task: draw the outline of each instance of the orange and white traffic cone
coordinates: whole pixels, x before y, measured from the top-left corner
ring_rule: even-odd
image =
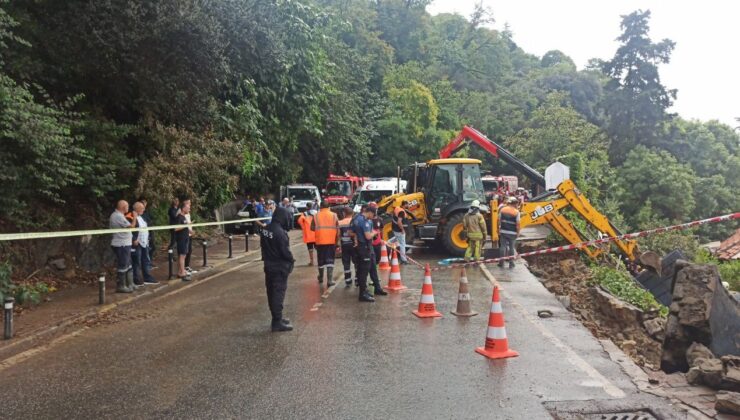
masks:
[[[474,316],[479,313],[472,311],[471,306],[471,298],[468,287],[468,282],[465,269],[463,266],[461,269],[461,274],[459,284],[459,290],[458,297],[457,306],[456,310],[452,311],[452,314],[457,316],[466,317]]]
[[[408,288],[402,284],[400,266],[398,260],[397,252],[394,248],[391,263],[391,271],[389,276],[388,285],[386,290],[393,291],[400,291]]]
[[[520,355],[515,351],[508,348],[508,341],[505,326],[504,318],[500,299],[498,286],[494,286],[492,301],[486,338],[484,347],[479,347],[474,350],[478,353],[490,359],[496,359],[514,357]]]
[[[439,317],[443,315],[437,311],[434,299],[433,290],[430,267],[429,264],[426,264],[425,271],[424,280],[422,288],[420,301],[417,310],[412,311],[413,314],[420,318]]]
[[[381,248],[379,264],[378,269],[383,270],[387,270],[391,269],[391,265],[389,263],[387,248],[385,241],[381,241]]]

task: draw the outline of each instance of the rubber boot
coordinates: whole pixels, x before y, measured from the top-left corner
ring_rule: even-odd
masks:
[[[327,267],[326,272],[327,270],[327,286],[330,287],[336,284],[335,283],[333,280],[333,267]]]
[[[130,293],[133,291],[132,290],[126,287],[126,273],[122,272],[117,272],[116,285],[116,293]]]
[[[319,284],[322,284],[323,282],[324,269],[323,268],[319,268],[318,280]]]
[[[133,270],[130,269],[130,270],[125,273],[126,285],[127,288],[132,292],[138,289],[138,286],[135,285],[133,281]]]

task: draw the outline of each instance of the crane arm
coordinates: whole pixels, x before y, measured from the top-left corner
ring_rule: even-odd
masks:
[[[466,146],[466,140],[469,140],[482,148],[492,155],[506,162],[514,168],[522,173],[536,184],[544,188],[545,186],[545,179],[543,175],[516,157],[508,151],[472,127],[464,126],[461,132],[439,152],[440,158],[449,158],[462,148]]]

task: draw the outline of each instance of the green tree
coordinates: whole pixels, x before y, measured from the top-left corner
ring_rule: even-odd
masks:
[[[605,87],[604,109],[607,116],[607,131],[613,140],[610,151],[610,158],[613,164],[620,164],[635,146],[640,145],[654,146],[662,133],[663,123],[670,120],[671,116],[667,111],[676,95],[676,91],[668,89],[662,85],[657,65],[669,62],[675,43],[667,38],[655,44],[648,36],[650,12],[638,10],[628,15],[622,16],[621,28],[623,32],[617,39],[621,44],[611,60],[601,63],[601,70],[610,78]]]

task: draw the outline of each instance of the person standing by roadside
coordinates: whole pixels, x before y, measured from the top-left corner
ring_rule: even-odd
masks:
[[[307,247],[310,260],[308,265],[313,267],[314,263],[315,237],[315,232],[311,228],[315,216],[312,210],[312,204],[310,201],[306,206],[306,211],[301,214],[298,219],[298,224],[301,228],[303,233],[303,241]]]
[[[132,236],[132,232],[112,233],[111,246],[116,259],[116,293],[132,293],[134,289],[133,284],[133,278],[131,258]],[[126,219],[125,215],[128,211],[129,205],[125,200],[120,200],[117,204],[116,208],[109,218],[109,227],[112,229],[131,228],[135,227],[135,219],[133,224]]]
[[[198,271],[191,268],[190,264],[191,260],[192,252],[192,244],[194,235],[194,231],[190,225],[192,225],[192,201],[188,198],[182,199],[183,207],[186,203],[188,208],[188,213],[183,213],[182,208],[180,213],[184,214],[186,220],[188,225],[188,235],[189,239],[187,252],[185,260],[185,270],[190,274],[196,274]]]
[[[520,213],[517,208],[518,200],[514,197],[509,197],[505,206],[500,209],[499,216],[498,230],[500,241],[500,256],[504,257],[516,255],[516,242],[520,229]],[[514,268],[515,264],[512,258],[509,262],[509,268]],[[498,266],[503,268],[504,264],[503,260],[498,262]]]
[[[398,245],[397,247],[400,255],[400,260],[401,264],[408,264],[408,260],[406,254],[406,228],[405,226],[407,214],[408,202],[404,200],[399,207],[394,208],[394,216],[392,224],[392,230],[396,241]]]
[[[190,221],[189,217],[190,211],[190,199],[186,199],[182,201],[182,205],[176,219],[175,225],[181,226],[175,229],[176,239],[176,246],[178,254],[178,277],[185,281],[191,281],[191,273],[186,270],[186,260],[191,248],[191,238],[189,225]]]
[[[295,215],[297,211],[290,198],[286,197],[281,201],[280,207],[285,208],[289,213],[291,217],[290,216],[290,221],[289,230],[293,230],[295,222]]]
[[[168,225],[177,225],[177,217],[180,211],[179,205],[180,203],[179,198],[175,197],[172,201],[169,209],[168,210]],[[173,249],[176,244],[175,233],[175,229],[171,229],[170,232],[171,233],[170,242],[167,249]]]
[[[336,248],[339,242],[339,223],[337,215],[330,210],[328,201],[322,201],[320,211],[314,218],[312,225],[312,229],[315,233],[318,258],[318,280],[319,284],[323,283],[324,270],[326,269],[327,275],[327,287],[331,287],[335,284],[333,280],[333,273]]]
[[[353,219],[352,226],[352,231],[354,232],[357,243],[356,251],[357,259],[357,280],[359,284],[359,301],[364,302],[373,302],[376,300],[367,292],[367,278],[373,258],[372,249],[372,239],[374,235],[372,229],[372,223],[369,221],[376,215],[375,208],[365,207],[362,212]]]
[[[292,272],[295,261],[290,250],[288,234],[286,230],[288,226],[290,214],[285,208],[277,208],[273,216],[273,222],[260,232],[260,245],[262,258],[264,262],[265,282],[269,308],[272,316],[271,328],[273,332],[281,332],[294,330],[289,320],[283,317],[283,306],[287,285],[288,276]]]
[[[142,214],[139,214],[149,227],[154,226],[153,219],[149,211],[148,202],[145,197],[140,197],[138,201],[143,205],[144,209]],[[156,247],[155,240],[155,236],[153,232],[149,234],[148,241],[149,262],[154,261],[155,247]]]
[[[339,222],[340,239],[342,255],[342,261],[344,272],[345,287],[350,287],[353,281],[352,272],[352,263],[355,267],[355,276],[357,273],[357,266],[355,249],[356,247],[356,243],[354,233],[351,229],[351,227],[353,212],[350,207],[343,207],[342,212],[343,218]]]
[[[380,236],[380,229],[381,223],[380,219],[377,215],[378,206],[376,202],[370,202],[366,205],[373,213],[373,217],[369,221],[371,222],[373,229],[373,238],[371,242],[372,259],[370,263],[369,271],[369,275],[373,283],[374,291],[373,295],[387,295],[388,293],[382,289],[377,266],[380,253],[380,249],[382,242]]]
[[[469,211],[465,215],[462,222],[464,230],[466,233],[468,245],[464,257],[466,262],[470,262],[471,258],[476,261],[481,259],[481,252],[486,236],[486,222],[484,217],[480,212],[480,200],[474,200],[471,204]]]
[[[149,230],[139,230],[133,234],[132,251],[132,262],[133,280],[134,284],[140,286],[148,284],[159,284],[152,276],[150,272],[151,266],[149,246],[151,236]],[[142,202],[136,202],[133,207],[134,210],[133,214],[136,219],[136,225],[140,228],[147,228],[148,224],[144,218],[145,206]]]

